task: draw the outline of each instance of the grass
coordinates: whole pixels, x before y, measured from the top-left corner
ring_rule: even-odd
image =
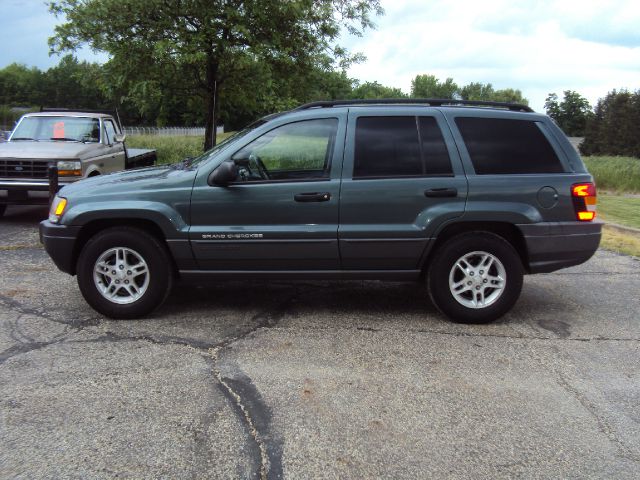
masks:
[[[604,190],[621,193],[640,193],[640,159],[629,157],[595,156],[591,157],[582,157],[589,171],[595,178],[597,186],[600,191]]]
[[[145,135],[129,135],[126,140],[127,146],[131,148],[143,148],[156,149],[158,157],[158,164],[166,164],[175,163],[180,161],[187,157],[194,157],[203,153],[203,145],[204,141],[203,137],[197,136],[167,136]],[[217,143],[230,136],[234,132],[225,132],[217,136]]]
[[[635,197],[605,194],[600,194],[598,197],[597,211],[599,216],[605,221],[640,229],[640,197]]]
[[[640,236],[627,233],[616,230],[605,225],[603,229],[603,233],[600,247],[604,249],[614,251],[628,255],[640,257]]]

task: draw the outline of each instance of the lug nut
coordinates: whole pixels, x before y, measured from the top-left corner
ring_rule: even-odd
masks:
[[[121,282],[118,280],[116,280],[115,283],[118,284]]]
[[[488,281],[489,280],[485,279],[484,278],[483,283],[487,283]]]
[[[132,273],[129,269],[127,272],[127,275],[131,275]]]
[[[480,270],[480,274],[484,274],[484,271],[482,270]]]
[[[125,269],[124,268],[124,265],[120,265],[119,268],[121,270]]]
[[[113,269],[112,274],[115,275],[116,273],[115,269],[114,271]]]
[[[470,281],[466,284],[471,285],[472,285],[472,282]]]
[[[123,282],[128,285],[130,283],[128,282],[130,281],[126,280]]]
[[[480,288],[480,286],[476,286],[476,290],[479,290]]]

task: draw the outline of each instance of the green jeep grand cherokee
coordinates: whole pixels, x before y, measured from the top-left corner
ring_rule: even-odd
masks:
[[[581,159],[555,124],[546,116],[534,113],[526,106],[499,103],[412,99],[404,100],[317,102],[264,118],[192,161],[108,175],[65,186],[54,200],[49,219],[40,224],[41,240],[59,269],[76,276],[84,298],[97,311],[112,318],[134,318],[147,314],[164,302],[175,278],[238,278],[425,280],[433,302],[445,315],[459,322],[480,323],[494,320],[508,311],[519,297],[524,273],[548,272],[587,261],[598,248],[602,225],[595,221],[595,186]]]

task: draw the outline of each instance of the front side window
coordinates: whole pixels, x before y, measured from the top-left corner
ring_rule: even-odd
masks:
[[[106,142],[110,145],[114,143],[115,142],[115,138],[116,132],[115,127],[112,121],[108,120],[104,122],[106,134]]]
[[[447,148],[441,131],[434,117],[396,116],[392,117],[361,117],[356,120],[354,170],[353,179],[451,175],[452,170]]]
[[[301,121],[284,125],[276,128],[266,133],[249,144],[233,155],[232,160],[239,165],[239,177],[241,181],[288,180],[301,180],[329,178],[330,161],[333,150],[338,122],[336,118]]]
[[[456,123],[464,141],[475,170],[476,174],[518,174],[559,173],[564,172],[561,162],[553,149],[535,121],[523,120],[488,118],[458,117]]]

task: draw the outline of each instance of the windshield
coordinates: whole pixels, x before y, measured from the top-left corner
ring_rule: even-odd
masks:
[[[100,126],[98,118],[60,116],[34,116],[30,117],[24,117],[15,130],[10,141],[32,140],[41,141],[68,141],[97,143],[100,139]]]
[[[199,156],[193,159],[189,164],[193,166],[202,162],[208,160],[212,158],[220,151],[224,149],[239,139],[252,131],[256,128],[266,123],[264,120],[259,120],[249,125],[249,126],[244,129],[228,137],[218,144],[211,149]]]

